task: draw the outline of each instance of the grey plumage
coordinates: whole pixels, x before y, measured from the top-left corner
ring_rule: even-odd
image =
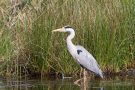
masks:
[[[83,47],[79,45],[77,45],[76,48],[82,51],[79,55],[77,54],[76,53],[75,58],[79,64],[80,64],[87,69],[99,75],[103,78],[103,75],[101,70],[95,58]]]

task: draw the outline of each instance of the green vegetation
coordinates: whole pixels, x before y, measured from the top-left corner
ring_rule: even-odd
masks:
[[[58,33],[53,34],[50,32],[54,29],[62,27],[66,25],[72,25],[76,32],[76,36],[73,42],[77,44],[83,45],[88,51],[90,51],[97,60],[101,67],[103,71],[112,72],[118,72],[121,70],[125,70],[135,68],[135,10],[134,12],[135,4],[134,0],[89,0],[80,0],[82,1],[74,0],[53,0],[55,1],[49,0],[10,0],[13,2],[9,2],[9,0],[1,0],[0,3],[0,75],[15,76],[21,76],[21,74],[26,75],[37,73],[41,73],[43,75],[48,73],[52,73],[56,72],[56,74],[62,72],[66,74],[74,74],[80,72],[80,67],[74,62],[72,57],[68,52],[66,47],[65,38],[68,34]]]

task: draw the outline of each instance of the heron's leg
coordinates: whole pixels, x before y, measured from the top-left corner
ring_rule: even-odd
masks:
[[[81,78],[83,70],[83,68],[81,66],[80,77]]]
[[[83,74],[84,80],[84,84],[87,79],[87,72],[85,68]]]
[[[83,68],[81,66],[80,75],[80,79],[77,80],[73,83],[75,84],[79,86],[80,86],[80,82],[83,81],[82,74],[83,72]]]
[[[84,75],[83,78],[83,90],[87,90],[88,86],[88,81],[89,81],[87,77],[88,75],[87,70],[85,68],[83,74]]]

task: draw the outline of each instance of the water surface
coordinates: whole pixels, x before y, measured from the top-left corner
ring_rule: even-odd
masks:
[[[135,90],[135,78],[133,77],[127,77],[129,78],[121,77],[117,77],[113,78],[106,78],[102,80],[97,79],[93,79],[91,80],[87,79],[88,81],[84,84],[83,80],[79,82],[78,81],[79,85],[74,84],[74,81],[76,81],[76,79],[71,79],[73,78],[67,79],[28,79],[22,80],[6,79],[2,79],[1,77],[0,82],[0,90],[85,90],[83,89],[90,90]]]

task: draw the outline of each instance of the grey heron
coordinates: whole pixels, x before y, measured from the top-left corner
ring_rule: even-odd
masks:
[[[68,50],[78,64],[82,67],[88,70],[93,72],[98,75],[102,78],[103,78],[103,74],[102,71],[99,66],[95,58],[83,47],[79,45],[74,45],[72,42],[73,37],[74,39],[75,33],[75,32],[73,28],[69,26],[64,26],[64,27],[57,29],[56,29],[51,32],[69,32],[70,33],[67,38],[66,40],[67,44],[67,46]]]

